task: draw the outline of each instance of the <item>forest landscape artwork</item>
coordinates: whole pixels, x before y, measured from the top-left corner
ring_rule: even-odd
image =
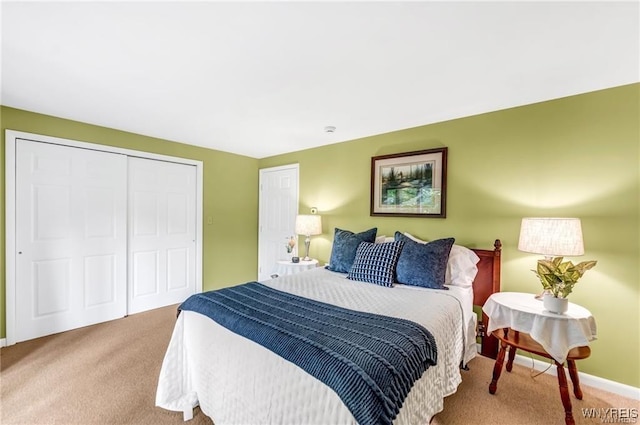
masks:
[[[400,215],[407,216],[444,217],[444,181],[446,166],[446,148],[374,157],[372,161],[372,196],[371,215]]]
[[[395,205],[416,207],[422,205],[429,206],[433,206],[434,202],[432,183],[433,162],[426,163],[418,163],[402,166],[381,167],[381,205]]]

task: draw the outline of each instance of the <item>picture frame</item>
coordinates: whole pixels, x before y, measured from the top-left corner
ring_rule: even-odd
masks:
[[[370,216],[394,216],[436,218],[446,218],[446,201],[447,147],[371,157],[371,183]]]

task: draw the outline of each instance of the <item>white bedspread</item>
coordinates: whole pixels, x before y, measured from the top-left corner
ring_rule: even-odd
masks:
[[[156,405],[170,410],[187,412],[199,404],[204,413],[212,418],[216,425],[235,424],[356,424],[355,419],[334,391],[298,367],[257,344],[226,329],[207,317],[191,311],[184,311],[179,316],[161,369],[156,398]],[[453,393],[461,381],[459,366],[462,360],[469,361],[475,354],[475,339],[469,340],[473,335],[472,292],[455,286],[448,291],[434,290],[401,285],[390,288],[348,280],[345,275],[319,268],[312,270],[263,282],[273,288],[352,309],[408,319],[423,325],[434,335],[438,350],[438,364],[428,369],[412,388],[394,424],[428,423],[432,416],[442,410],[444,397]]]

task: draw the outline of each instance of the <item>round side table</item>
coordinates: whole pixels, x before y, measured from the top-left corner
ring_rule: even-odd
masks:
[[[281,260],[277,262],[276,274],[279,276],[296,274],[303,271],[312,269],[318,266],[318,260],[312,259],[307,261],[301,260],[297,263],[294,263],[288,260]]]

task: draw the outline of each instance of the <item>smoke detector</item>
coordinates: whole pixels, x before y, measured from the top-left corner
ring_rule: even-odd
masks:
[[[323,128],[326,133],[331,133],[335,132],[336,128],[335,126],[327,126]]]

